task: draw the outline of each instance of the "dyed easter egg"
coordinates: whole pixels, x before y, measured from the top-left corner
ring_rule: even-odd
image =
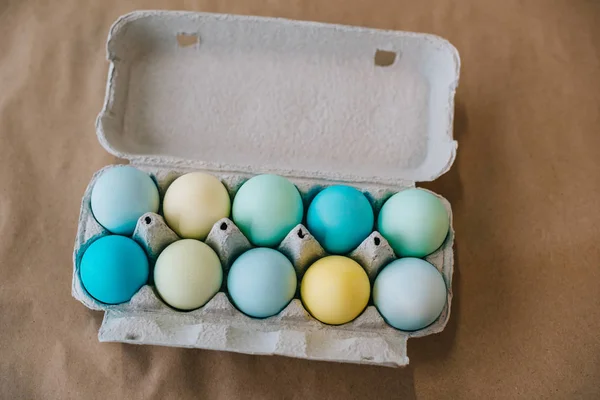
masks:
[[[356,262],[349,258],[341,256],[328,256],[317,261],[308,268],[302,280],[301,287],[301,298],[306,308],[313,317],[324,323],[335,325],[343,324],[351,321],[361,314],[367,305],[370,294],[370,285],[368,277],[363,268]]]
[[[318,193],[313,200],[308,208],[307,215],[307,228],[323,247],[328,252],[332,254],[345,254],[356,248],[373,230],[374,220],[374,213],[370,203],[363,193],[356,189],[348,186],[339,185],[329,187]]]
[[[265,174],[253,177],[244,183],[240,188],[234,198],[232,210],[233,221],[252,243],[257,246],[273,247],[278,245],[283,239],[296,225],[301,223],[303,216],[303,204],[301,196],[294,184],[281,176]]]
[[[111,235],[102,237],[93,242],[85,251],[81,259],[79,270],[81,281],[87,292],[98,301],[108,304],[117,304],[129,301],[136,292],[148,281],[149,273],[149,265],[147,257],[142,248],[132,239],[117,235]]]
[[[154,270],[154,281],[159,295],[168,305],[181,310],[193,310],[206,304],[220,289],[223,277],[223,273],[220,261],[216,253],[205,243],[192,239],[182,239],[171,244],[161,252],[156,262]]]
[[[403,258],[394,261],[385,267],[376,278],[373,288],[373,300],[375,305],[388,324],[400,330],[413,331],[425,328],[436,320],[444,309],[447,297],[447,289],[443,277],[433,265],[419,258]]]
[[[180,237],[204,240],[215,223],[222,218],[229,217],[231,206],[230,198],[227,190],[220,180],[213,176],[202,172],[194,172],[183,175],[175,180],[166,191],[163,201],[163,211],[166,222]]]
[[[415,188],[401,191],[388,199],[381,208],[378,219],[378,230],[384,238],[388,241],[395,252],[400,257],[425,257],[439,248],[443,243],[449,231],[449,215],[441,200],[433,194],[424,190]]]
[[[135,168],[128,166],[116,166],[108,169],[101,173],[94,184],[91,194],[91,206],[94,217],[100,224],[112,233],[123,235],[129,235],[133,233],[139,217],[148,212],[157,212],[159,208],[159,192],[152,178],[147,174]]]
[[[278,314],[292,299],[295,293],[297,285],[297,279],[293,264],[281,253],[271,248],[255,248],[246,252],[236,259],[230,269],[227,281],[228,292],[235,306],[244,313],[254,318],[265,318]]]

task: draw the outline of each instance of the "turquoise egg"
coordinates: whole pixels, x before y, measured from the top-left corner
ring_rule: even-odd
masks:
[[[401,191],[387,200],[382,207],[378,217],[378,230],[381,234],[390,244],[398,257],[425,257],[439,248],[443,243],[449,231],[449,216],[446,209],[440,199],[432,193],[421,189],[414,188]]]
[[[419,258],[403,258],[394,261],[386,266],[378,275],[373,285],[373,298],[374,304],[387,323],[398,329],[406,331],[415,331],[426,327],[435,321],[443,311],[447,297],[447,290],[445,282],[439,271],[431,264]]]
[[[332,254],[345,254],[356,248],[373,230],[374,220],[374,213],[370,203],[363,193],[352,187],[339,185],[329,187],[318,193],[309,206],[307,213],[307,227],[311,234],[316,238],[326,251]]]
[[[297,285],[297,278],[293,265],[281,252],[268,248],[256,248],[243,253],[231,266],[227,280],[227,288],[234,305],[241,311],[249,316],[256,318],[265,318],[278,314],[292,299],[295,293]]]
[[[98,178],[94,184],[91,195],[91,206],[94,217],[100,224],[112,233],[123,235],[129,235],[133,233],[139,217],[148,212],[157,212],[159,208],[159,192],[152,178],[147,174],[135,168],[128,166],[119,166],[105,170]]]
[[[149,271],[149,265],[147,257],[142,248],[133,240],[124,236],[110,235],[96,240],[85,250],[80,263],[79,271],[81,280],[84,287],[90,295],[99,301],[108,304],[117,304],[129,301],[134,294],[148,281]]]
[[[232,207],[232,217],[234,222],[238,227],[254,245],[259,246],[273,247],[278,245],[284,238],[296,225],[301,223],[303,216],[303,205],[301,196],[294,184],[281,176],[265,174],[253,177],[242,185],[235,196]]]

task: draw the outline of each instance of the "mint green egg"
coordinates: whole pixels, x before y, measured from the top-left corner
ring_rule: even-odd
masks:
[[[381,234],[390,244],[398,257],[415,257],[422,258],[437,250],[443,243],[448,233],[449,227],[449,216],[444,205],[438,197],[425,190],[415,188],[401,191],[388,199],[382,207],[378,217],[378,230]]]
[[[289,180],[277,175],[264,174],[256,176],[245,182],[240,188],[234,198],[232,208],[232,217],[234,222],[252,243],[257,246],[272,247],[277,246],[292,229],[302,221],[304,209],[302,199],[298,190]]]

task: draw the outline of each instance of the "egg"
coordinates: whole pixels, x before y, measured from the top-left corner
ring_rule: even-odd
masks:
[[[352,187],[341,185],[335,185],[327,188],[317,194],[309,206],[307,213],[307,228],[323,247],[328,252],[332,254],[345,254],[356,248],[372,231],[374,223],[374,213],[370,203],[363,193]]]
[[[370,294],[370,285],[368,277],[364,270],[358,263],[351,259],[343,256],[328,256],[318,260],[307,269],[301,283],[301,298],[304,305],[313,317],[326,324],[337,325],[346,323],[351,321],[360,315],[367,305]]]
[[[127,237],[116,235],[108,235],[95,240],[84,252],[79,265],[79,272],[82,284],[88,293],[100,302],[108,304],[117,304],[129,301],[140,288],[147,283],[149,275],[149,265],[147,257],[142,248],[133,240]]]
[[[373,300],[376,307],[388,324],[398,329],[406,331],[415,331],[426,327],[432,323],[439,317],[445,306],[447,297],[447,289],[443,277],[433,265],[419,258],[403,258],[394,261],[385,267],[376,278],[373,288]]]
[[[295,293],[297,285],[297,278],[293,265],[281,252],[268,248],[254,248],[244,253],[234,261],[230,269],[227,280],[227,288],[232,301],[238,309],[249,316],[257,318],[265,318],[278,314],[292,299]]]
[[[168,187],[163,200],[163,211],[166,222],[180,237],[204,240],[215,223],[222,218],[229,217],[231,208],[229,193],[221,181],[212,175],[200,172],[194,172],[180,176]]]
[[[382,207],[378,217],[378,229],[382,236],[388,241],[398,257],[425,257],[439,248],[443,243],[448,233],[449,227],[449,216],[444,205],[438,197],[427,191],[415,188],[402,191],[394,195],[386,201]]]
[[[216,253],[206,244],[194,239],[184,239],[172,243],[162,251],[156,262],[154,270],[154,281],[160,297],[169,305],[180,310],[193,310],[206,304],[220,289],[223,277],[223,272],[220,261]]]
[[[127,166],[118,166],[106,170],[98,177],[92,189],[91,196],[91,209],[96,220],[110,232],[122,235],[129,235],[133,234],[138,218],[148,212],[157,212],[159,208],[159,193],[155,183],[149,175],[133,167]]]
[[[232,213],[233,221],[249,240],[256,246],[273,247],[278,245],[283,239],[296,225],[301,223],[304,209],[302,199],[295,185],[283,177],[276,175],[265,174],[256,176],[245,182],[238,191],[233,200]]]

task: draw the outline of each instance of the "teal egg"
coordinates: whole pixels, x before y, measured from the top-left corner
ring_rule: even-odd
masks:
[[[378,275],[373,285],[373,298],[374,304],[387,323],[398,329],[406,331],[414,331],[424,328],[434,322],[441,314],[446,303],[447,295],[447,290],[445,282],[439,271],[431,264],[419,258],[402,258],[387,265]]]
[[[316,238],[326,251],[332,254],[345,254],[356,248],[373,230],[374,220],[374,213],[370,203],[363,193],[353,187],[338,185],[329,187],[318,193],[308,207],[307,216],[307,227],[311,234]]]
[[[297,285],[297,279],[293,264],[281,253],[271,248],[254,248],[242,254],[231,266],[227,280],[227,288],[232,301],[238,309],[249,316],[257,318],[265,318],[278,314],[292,299],[295,293]]]
[[[240,188],[234,198],[232,208],[232,217],[234,222],[238,227],[254,245],[259,246],[273,247],[278,245],[283,239],[296,225],[301,223],[303,216],[303,205],[301,196],[294,184],[281,176],[267,174],[256,176],[245,182]]]
[[[400,257],[425,257],[439,248],[443,243],[448,233],[449,227],[449,216],[446,209],[440,199],[432,193],[421,189],[414,188],[401,191],[387,200],[382,207],[378,217],[378,229],[382,236],[388,241],[395,252]]]
[[[95,240],[85,251],[80,262],[79,272],[81,280],[84,287],[89,294],[100,302],[108,304],[117,304],[129,301],[134,294],[148,281],[149,271],[149,265],[147,257],[142,248],[133,240],[124,236],[112,235]]]
[[[133,233],[139,217],[148,212],[157,212],[159,208],[159,193],[155,183],[149,175],[133,167],[127,166],[120,166],[106,169],[98,178],[94,184],[91,195],[91,206],[94,217],[100,224],[112,233],[123,235],[129,235]]]

